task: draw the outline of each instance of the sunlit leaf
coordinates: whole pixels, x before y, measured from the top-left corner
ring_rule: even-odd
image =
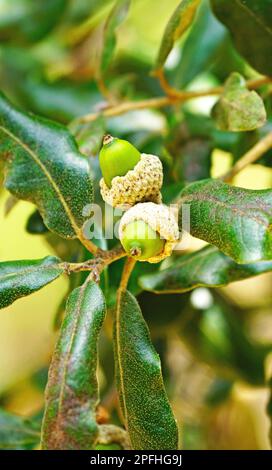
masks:
[[[201,0],[182,0],[179,4],[169,20],[166,26],[161,42],[160,47],[156,61],[155,66],[155,70],[162,68],[169,54],[172,49],[174,44],[183,34],[187,30],[191,24],[193,20]]]

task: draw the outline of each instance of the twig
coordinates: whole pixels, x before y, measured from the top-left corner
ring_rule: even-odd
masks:
[[[91,240],[86,239],[81,233],[80,235],[79,233],[78,238],[82,244],[88,251],[94,255],[96,255],[100,250],[98,246],[94,244]]]
[[[64,269],[67,274],[75,273],[85,271],[91,271],[91,277],[97,282],[99,282],[101,274],[105,267],[117,260],[127,255],[126,254],[121,246],[119,246],[111,250],[103,251],[98,249],[97,255],[93,258],[85,261],[81,263],[73,263],[65,262],[61,265]]]
[[[159,69],[152,73],[152,75],[157,78],[158,78],[160,85],[165,94],[170,97],[179,97],[183,94],[182,93],[181,91],[174,88],[169,84],[167,80],[163,69]]]
[[[130,102],[128,101],[111,106],[100,112],[88,114],[77,119],[77,122],[84,123],[95,121],[100,116],[107,118],[124,114],[130,111],[135,110],[158,108],[179,104],[195,98],[221,94],[224,88],[222,85],[208,90],[188,91],[180,91],[171,89],[171,94],[167,96],[163,96],[154,98]],[[249,89],[254,89],[271,82],[272,78],[270,77],[260,77],[262,78],[247,81],[247,85]]]
[[[132,258],[127,258],[127,260],[123,270],[122,276],[119,288],[119,294],[126,290],[129,279],[134,267],[137,261]]]
[[[219,178],[226,182],[230,182],[236,174],[237,174],[247,166],[253,163],[259,159],[262,155],[272,147],[272,132],[270,132],[238,160],[234,166],[224,175]]]
[[[185,97],[185,100],[197,97],[195,94],[196,92],[185,92],[174,88],[169,84],[167,80],[163,69],[158,69],[154,74],[158,79],[160,83],[161,87],[167,96],[170,97],[183,100]],[[246,84],[248,89],[254,89],[268,83],[271,83],[272,79],[271,77],[260,77],[262,78],[248,80]],[[206,91],[200,91],[201,95],[199,96],[220,95],[224,90],[224,86],[218,86]],[[194,93],[193,94],[190,98],[190,93]]]
[[[81,123],[85,123],[95,121],[99,116],[106,117],[110,117],[117,116],[123,114],[132,110],[136,110],[152,108],[158,108],[166,106],[172,104],[172,100],[167,97],[160,97],[138,101],[132,102],[124,102],[108,108],[101,112],[94,113],[88,114],[77,119],[77,122]]]

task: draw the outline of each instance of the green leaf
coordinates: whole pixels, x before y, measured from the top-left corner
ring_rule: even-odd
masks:
[[[50,256],[39,260],[31,260],[9,261],[0,263],[0,308],[3,308],[11,304],[18,299],[31,294],[40,289],[61,275],[64,271],[60,264],[61,260],[57,257]]]
[[[167,24],[163,35],[158,54],[155,65],[155,70],[161,69],[174,45],[175,41],[177,41],[190,26],[193,20],[201,0],[182,0],[179,4],[169,20]]]
[[[178,443],[178,435],[176,423],[169,404],[164,387],[159,356],[156,352],[151,342],[149,332],[136,299],[127,291],[121,293],[117,307],[115,329],[115,352],[117,385],[126,428],[128,432],[133,449],[140,450],[148,450],[177,449]]]
[[[211,287],[217,287],[226,285],[233,282],[249,278],[267,272],[272,271],[272,261],[265,261],[257,263],[245,264],[238,264],[218,250],[216,247],[208,246],[196,252],[185,255],[174,261],[171,266],[158,272],[140,277],[139,282],[140,286],[146,290],[158,293],[182,293],[193,289],[200,286]]]
[[[173,83],[178,88],[183,88],[203,71],[207,70],[210,66],[217,58],[220,52],[223,43],[226,37],[226,30],[220,22],[215,18],[210,9],[208,0],[205,0],[200,7],[194,22],[182,49],[181,54],[181,58],[173,74],[174,78]]]
[[[103,37],[103,43],[101,56],[100,63],[100,72],[103,76],[108,68],[112,60],[116,45],[116,30],[125,19],[128,13],[131,1],[132,0],[117,0],[108,17],[105,25]]]
[[[239,73],[233,72],[226,82],[223,94],[213,108],[212,115],[216,122],[218,129],[225,131],[232,131],[236,132],[253,130],[263,126],[266,121],[266,111],[261,97],[254,91],[250,91],[247,89],[245,80]]]
[[[182,204],[190,205],[190,231],[192,235],[216,246],[224,253],[232,258],[238,263],[248,263],[272,259],[272,190],[252,190],[234,187],[220,181],[208,179],[190,185],[182,191],[180,201],[180,221],[182,213]]]
[[[34,448],[39,444],[40,438],[40,424],[35,418],[31,419],[27,419],[19,416],[17,416],[2,409],[0,409],[0,450],[30,450]]]
[[[237,49],[255,69],[264,74],[272,75],[271,51],[272,33],[272,5],[270,0],[235,0],[231,2],[228,0],[211,0],[211,2],[214,12],[220,21],[225,24],[232,34],[233,40]]]
[[[0,0],[0,9],[1,13],[0,18],[0,40],[10,40],[14,42],[34,42],[41,39],[50,32],[60,19],[65,9],[68,4],[68,0],[46,0],[46,7],[44,0]]]
[[[27,221],[26,228],[27,232],[32,234],[39,235],[47,233],[48,231],[47,227],[44,225],[43,220],[38,210],[35,210],[29,217]]]
[[[52,231],[65,238],[83,238],[82,227],[85,219],[82,214],[83,207],[92,202],[93,192],[88,162],[78,151],[74,140],[64,126],[35,116],[24,114],[11,105],[4,96],[0,93],[0,157],[6,161],[6,172],[5,187],[18,198],[26,200],[36,204],[44,220],[45,225]]]
[[[92,281],[88,281],[72,292],[68,299],[65,316],[50,368],[48,383],[46,391],[46,405],[42,433],[42,449],[57,450],[88,450],[93,448],[97,437],[98,429],[96,422],[96,407],[98,403],[97,364],[97,345],[98,339],[105,315],[105,305],[103,293],[99,287]]]
[[[213,303],[208,309],[192,312],[190,316],[190,321],[184,323],[180,332],[182,339],[195,355],[195,357],[217,369],[221,376],[234,380],[241,379],[255,385],[264,385],[265,381],[265,359],[272,348],[272,344],[260,344],[256,342],[248,335],[246,326],[242,319],[239,311],[233,311],[234,307],[230,308],[221,301]]]

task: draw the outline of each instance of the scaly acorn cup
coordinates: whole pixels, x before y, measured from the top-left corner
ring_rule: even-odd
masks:
[[[106,135],[103,141],[103,146],[99,154],[100,165],[103,177],[100,182],[101,195],[105,202],[114,207],[123,207],[132,206],[139,202],[150,201],[160,203],[161,199],[160,191],[163,180],[163,171],[160,159],[156,155],[141,154],[133,145],[126,141]]]
[[[177,242],[179,238],[179,228],[175,217],[168,207],[162,204],[149,203],[140,203],[131,208],[122,216],[119,227],[119,237],[122,245],[128,255],[129,256],[139,261],[147,261],[150,263],[156,263],[171,255],[174,246]]]

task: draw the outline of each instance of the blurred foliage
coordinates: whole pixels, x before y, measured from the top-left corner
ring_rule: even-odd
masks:
[[[223,173],[225,161],[229,167],[271,130],[272,115],[271,84],[264,84],[254,92],[247,89],[246,80],[259,78],[261,73],[271,75],[271,7],[268,1],[251,2],[215,0],[158,2],[154,0],[123,1],[57,0],[0,0],[0,87],[4,94],[23,111],[34,113],[42,118],[29,117],[25,128],[25,114],[14,114],[4,97],[0,102],[1,125],[24,136],[50,168],[58,160],[57,183],[76,219],[76,226],[81,228],[82,218],[72,200],[74,191],[86,202],[92,202],[87,179],[78,187],[76,179],[84,179],[88,167],[93,180],[95,201],[101,203],[99,192],[100,171],[97,157],[104,132],[109,132],[133,143],[140,151],[160,155],[164,169],[163,200],[168,204],[176,200],[183,190],[183,197],[192,198],[199,191],[207,197],[212,193],[218,200],[206,204],[193,206],[193,228],[197,237],[216,245],[204,247],[201,241],[191,238],[186,251],[178,251],[159,266],[138,262],[129,281],[129,290],[137,299],[160,357],[165,386],[180,428],[182,447],[186,449],[267,449],[271,403],[270,367],[272,342],[271,329],[271,307],[271,248],[266,230],[271,222],[271,189],[271,149],[256,163],[233,180],[244,189],[233,188],[218,182],[202,181]],[[3,366],[1,373],[0,449],[32,449],[38,446],[44,392],[56,329],[60,328],[68,294],[87,279],[84,271],[50,285],[40,292],[8,307],[1,314],[0,357]],[[58,235],[74,237],[74,227],[68,226],[63,209],[37,170],[36,177],[46,188],[46,195],[27,186],[32,168],[22,151],[18,157],[25,175],[15,173],[19,161],[10,160],[8,189],[16,195],[35,203],[23,202],[11,204],[6,219],[3,212],[7,194],[1,192],[1,262],[19,259],[43,258],[50,255],[69,262],[82,262],[91,256],[78,240],[66,240]],[[103,275],[101,284],[109,311],[99,341],[100,358],[98,375],[105,422],[123,425],[113,382],[112,313],[124,263],[122,259],[107,267]],[[155,98],[163,94],[161,84],[151,71],[162,71],[171,86],[184,91],[203,90],[217,86],[226,87],[220,97],[210,96],[163,108],[134,110],[107,118],[100,113],[115,103]],[[235,210],[220,210],[221,205],[234,196],[237,205],[248,202],[255,207],[248,218],[236,217]],[[65,151],[75,152],[74,137],[79,147],[82,177],[76,178],[71,160],[67,161]],[[157,369],[157,393],[170,427],[174,427]],[[137,311],[136,321],[144,331],[145,347],[152,357],[157,358]],[[7,135],[1,139],[1,153],[8,154],[13,145]],[[135,369],[134,381],[145,379],[145,393],[152,380]],[[214,232],[212,218],[216,209],[220,214],[221,229]],[[129,343],[134,326],[133,320],[122,327]],[[115,239],[95,241],[104,248],[116,246]],[[81,123],[79,118],[87,114],[99,114],[92,122]],[[58,275],[54,271],[49,280],[39,276],[37,289]],[[117,443],[95,447],[106,449],[120,448]],[[139,445],[132,415],[134,445]],[[0,183],[3,179],[4,163],[0,158]],[[38,137],[29,136],[28,131],[35,127]],[[149,432],[148,423],[144,423],[142,434]],[[69,136],[61,125],[67,125],[73,137]],[[261,165],[264,177],[255,176]],[[29,281],[20,277],[21,289]],[[5,263],[1,263],[0,270],[7,272]],[[125,366],[130,367],[128,358],[124,356]],[[62,141],[58,140],[57,131],[62,132]],[[155,444],[162,445],[158,433]],[[59,216],[52,217],[52,206]],[[72,188],[67,186],[68,174]],[[250,297],[250,306],[244,299]]]

